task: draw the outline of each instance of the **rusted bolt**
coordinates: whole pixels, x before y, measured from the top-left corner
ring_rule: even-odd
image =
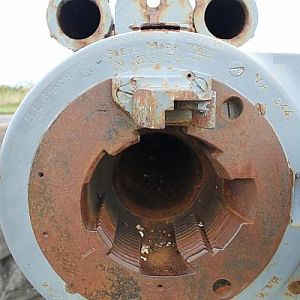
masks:
[[[240,77],[245,71],[245,67],[241,64],[235,63],[237,64],[233,64],[230,68],[230,74],[235,77]]]
[[[296,281],[295,281],[291,283],[288,285],[288,289],[289,293],[293,294],[294,295],[300,295],[300,280]]]

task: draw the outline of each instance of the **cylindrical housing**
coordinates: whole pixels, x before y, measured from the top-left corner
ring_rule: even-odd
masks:
[[[258,12],[255,0],[197,0],[196,7],[194,13],[194,24],[196,32],[217,38],[236,46],[241,46],[253,37],[258,23]]]
[[[104,38],[110,35],[113,27],[111,11],[107,0],[50,0],[47,12],[47,20],[49,29],[52,37],[53,37],[64,46],[75,51]]]

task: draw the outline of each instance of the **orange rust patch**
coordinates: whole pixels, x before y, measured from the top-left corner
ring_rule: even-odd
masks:
[[[42,139],[32,166],[29,188],[29,206],[33,230],[42,251],[53,268],[66,283],[69,291],[78,293],[90,300],[123,298],[152,299],[168,299],[216,299],[211,285],[222,277],[231,283],[233,297],[246,287],[260,274],[270,261],[276,250],[288,225],[291,201],[292,179],[284,152],[271,126],[250,101],[228,87],[216,82],[213,88],[217,93],[216,128],[204,129],[199,126],[202,117],[194,113],[192,125],[177,129],[187,138],[193,136],[209,164],[215,175],[204,168],[201,201],[196,201],[191,211],[192,215],[179,216],[176,225],[168,221],[166,230],[149,232],[149,239],[158,245],[156,251],[151,252],[147,260],[137,260],[134,250],[141,248],[146,259],[149,244],[145,244],[141,237],[147,236],[150,221],[142,224],[133,231],[130,226],[131,217],[127,217],[127,224],[118,218],[114,219],[113,206],[106,210],[104,218],[108,218],[107,226],[109,235],[104,232],[105,242],[96,230],[87,230],[83,220],[81,200],[86,198],[83,191],[90,179],[94,169],[105,153],[115,155],[129,146],[138,142],[137,133],[139,129],[127,114],[114,103],[111,93],[111,80],[90,89],[73,101],[51,126]],[[223,111],[223,102],[233,96],[239,97],[243,103],[243,112],[234,120],[225,117]],[[198,255],[195,251],[195,240],[200,243],[200,237],[205,237],[201,243],[204,249],[211,249]],[[170,278],[159,274],[176,274],[178,266],[187,268],[182,273]],[[97,208],[92,214],[91,223],[99,221]],[[129,263],[135,263],[136,269],[127,268],[124,263],[126,258]],[[152,274],[156,271],[158,276],[153,278],[140,274],[144,271]],[[266,288],[271,288],[279,279],[274,277]],[[164,247],[161,254],[158,246]],[[116,248],[111,250],[109,242]],[[162,290],[161,286],[171,288]],[[157,260],[162,265],[155,265]]]

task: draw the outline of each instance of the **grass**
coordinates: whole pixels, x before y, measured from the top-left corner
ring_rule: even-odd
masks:
[[[30,89],[30,87],[28,86],[18,86],[14,87],[2,85],[0,85],[0,114],[13,114],[17,109],[20,104]]]
[[[14,114],[16,111],[19,105],[19,103],[14,103],[16,104],[6,104],[0,105],[0,115],[3,114]]]

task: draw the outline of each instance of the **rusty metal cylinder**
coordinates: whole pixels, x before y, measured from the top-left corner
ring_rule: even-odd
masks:
[[[196,32],[220,39],[235,46],[240,46],[244,44],[253,37],[258,23],[258,13],[255,0],[229,0],[225,1],[221,0],[197,0],[194,12],[194,25]]]
[[[109,36],[111,34],[113,27],[113,22],[108,0],[50,0],[47,12],[47,21],[51,36],[64,46],[74,51],[76,51],[90,44]]]

